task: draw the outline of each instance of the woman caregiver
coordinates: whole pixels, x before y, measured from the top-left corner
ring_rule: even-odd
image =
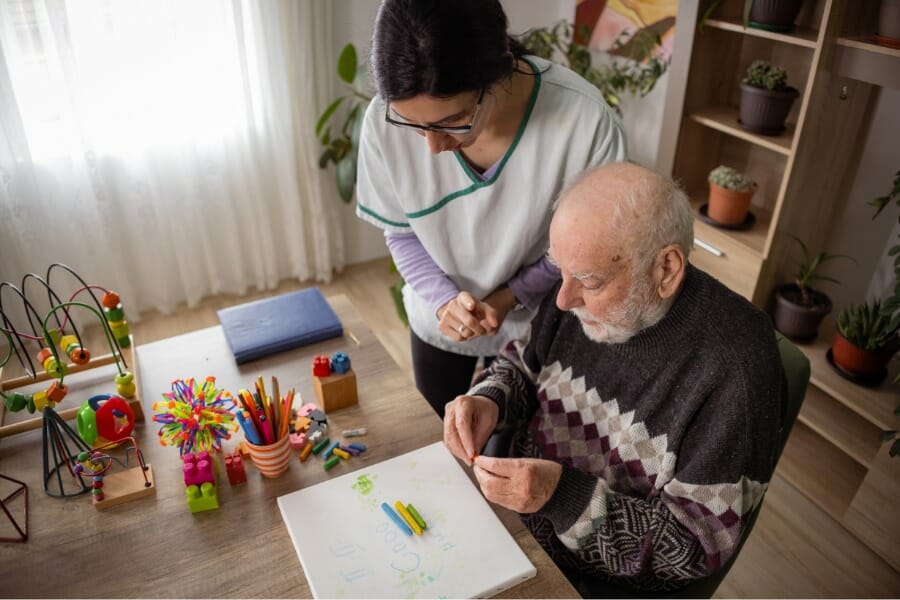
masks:
[[[469,389],[478,356],[492,359],[510,340],[524,337],[539,302],[560,276],[545,254],[553,202],[567,181],[589,166],[625,160],[625,138],[619,122],[596,88],[567,68],[530,55],[507,32],[508,21],[498,0],[383,0],[376,17],[371,52],[371,70],[377,92],[365,115],[359,147],[357,216],[383,229],[394,262],[406,282],[402,295],[409,319],[414,376],[418,388],[442,419],[445,404]]]

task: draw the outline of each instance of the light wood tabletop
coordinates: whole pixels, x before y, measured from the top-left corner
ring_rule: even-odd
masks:
[[[29,485],[29,540],[24,543],[0,543],[0,597],[310,597],[310,590],[276,504],[276,497],[376,463],[442,439],[442,423],[371,332],[348,299],[341,295],[328,298],[346,328],[344,336],[236,366],[219,326],[137,346],[143,408],[148,421],[136,425],[134,434],[155,477],[156,494],[97,512],[88,494],[66,499],[50,497],[43,491],[40,429],[0,439],[0,473],[24,481]],[[293,456],[289,470],[278,479],[264,479],[247,460],[247,483],[230,487],[221,458],[217,458],[219,509],[192,514],[187,505],[177,448],[159,446],[152,406],[176,379],[216,377],[218,386],[233,392],[251,386],[257,375],[278,377],[282,392],[293,386],[305,401],[316,402],[311,375],[312,358],[319,354],[329,355],[341,350],[350,356],[358,384],[359,404],[328,414],[329,430],[367,427],[366,452],[325,472],[318,463],[302,463]],[[505,592],[499,597],[579,597],[513,512],[492,507],[537,569],[537,576]],[[69,394],[59,409],[80,405],[90,394],[109,393],[113,369],[104,375],[101,370],[79,381],[72,377]],[[21,519],[21,497],[10,503],[16,519]],[[235,449],[239,435],[224,443],[227,450]],[[0,528],[0,537],[13,530],[4,523]],[[0,499],[12,491],[0,486]]]

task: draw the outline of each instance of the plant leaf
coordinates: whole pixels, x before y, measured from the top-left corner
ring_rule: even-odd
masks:
[[[337,67],[337,73],[341,80],[351,85],[357,70],[357,57],[355,48],[352,43],[348,43],[342,50],[339,56]]]
[[[349,203],[352,199],[356,181],[356,160],[351,156],[346,156],[343,160],[339,161],[336,166],[336,180],[339,193],[341,198],[345,203]]]
[[[317,121],[315,132],[317,137],[320,137],[322,129],[326,123],[344,100],[346,96],[340,96],[328,106],[319,118],[318,123]],[[328,143],[323,140],[324,145]]]

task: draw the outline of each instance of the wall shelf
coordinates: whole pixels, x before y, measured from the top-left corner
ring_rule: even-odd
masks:
[[[818,32],[810,28],[799,26],[791,33],[786,33],[772,32],[751,27],[745,28],[742,22],[733,21],[721,19],[707,19],[705,26],[709,27],[782,42],[812,49],[816,47]]]
[[[723,229],[702,221],[698,216],[700,207],[708,202],[708,197],[699,197],[695,195],[691,199],[692,208],[694,209],[695,219],[694,227],[695,231],[695,236],[708,243],[715,244],[725,238],[741,246],[761,259],[764,258],[764,249],[768,230],[772,216],[770,211],[755,205],[750,208],[757,220],[752,228],[744,231]]]
[[[882,54],[896,59],[900,59],[900,48],[892,48],[878,44],[871,36],[851,36],[847,37],[841,37],[837,39],[836,43],[840,46],[858,49],[877,54]]]
[[[894,409],[900,401],[900,394],[897,387],[891,382],[896,370],[896,366],[890,371],[889,375],[878,387],[870,388],[858,385],[839,375],[827,361],[826,353],[830,346],[830,342],[823,340],[817,340],[810,344],[795,344],[809,359],[811,366],[811,383],[825,392],[852,411],[868,421],[880,430],[895,430],[898,425],[898,419],[894,414]]]
[[[764,136],[750,132],[740,127],[738,123],[738,109],[731,107],[709,107],[689,114],[690,119],[700,124],[767,149],[785,156],[790,156],[792,147],[795,125],[787,122],[785,132],[777,136]]]
[[[813,385],[808,387],[798,419],[812,430],[840,449],[864,467],[871,468],[880,447],[881,430],[845,406],[836,402],[826,393]]]
[[[778,464],[777,470],[788,482],[802,490],[814,503],[818,505],[836,520],[840,521],[852,502],[855,492],[865,478],[866,470],[843,452],[814,432],[802,422],[797,422],[794,426],[787,444]]]
[[[837,38],[836,72],[845,77],[883,87],[900,88],[900,49],[889,48],[875,43],[871,36],[850,36]]]

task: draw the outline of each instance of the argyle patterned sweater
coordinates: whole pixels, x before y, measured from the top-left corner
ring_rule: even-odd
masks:
[[[621,344],[598,344],[585,336],[578,318],[555,307],[556,288],[545,298],[526,341],[511,343],[468,392],[489,397],[501,407],[498,428],[515,427],[512,455],[549,459],[563,464],[563,473],[554,494],[540,510],[521,518],[558,565],[591,581],[608,581],[637,590],[673,590],[720,568],[733,554],[751,514],[762,498],[774,468],[786,391],[773,327],[765,314],[703,272],[689,266],[680,294],[662,321]]]

